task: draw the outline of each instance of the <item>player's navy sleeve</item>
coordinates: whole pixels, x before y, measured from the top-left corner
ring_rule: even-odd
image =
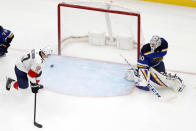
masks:
[[[156,48],[154,52],[151,51],[151,48],[149,43],[144,45],[141,50],[141,51],[138,61],[137,67],[142,68],[154,67],[155,66],[159,64],[163,59],[163,58],[167,53],[168,45],[167,41],[163,38],[161,38],[161,44],[157,49]]]
[[[11,42],[14,37],[14,34],[9,30],[1,28],[0,33],[0,56],[5,55],[3,54],[7,53],[7,50],[10,45]]]
[[[11,42],[14,37],[14,35],[11,31],[6,29],[2,29],[0,32],[0,44],[6,44]]]

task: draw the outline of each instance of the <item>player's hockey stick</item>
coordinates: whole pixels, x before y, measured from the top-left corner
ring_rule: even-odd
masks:
[[[37,93],[35,93],[35,97],[34,106],[34,125],[39,128],[42,128],[42,125],[36,122],[36,103]]]
[[[162,97],[156,89],[149,84],[148,85],[149,89],[160,99],[162,99]],[[135,69],[129,62],[129,61],[120,54],[120,55],[124,60],[131,68],[131,70],[135,70]]]

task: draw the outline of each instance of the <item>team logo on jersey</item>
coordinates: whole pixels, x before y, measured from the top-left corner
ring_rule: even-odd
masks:
[[[152,63],[157,63],[163,60],[163,57],[156,57],[155,59],[154,57]]]

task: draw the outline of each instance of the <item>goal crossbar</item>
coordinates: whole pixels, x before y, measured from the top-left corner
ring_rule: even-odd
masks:
[[[137,42],[138,46],[137,51],[138,52],[137,57],[139,57],[140,51],[140,46],[141,40],[140,42],[141,35],[140,31],[141,27],[141,17],[139,13],[129,12],[124,11],[112,10],[103,9],[99,8],[84,6],[72,4],[63,3],[59,3],[58,6],[58,19],[57,17],[58,21],[58,55],[61,55],[61,25],[60,27],[61,23],[61,7],[64,7],[75,8],[89,10],[103,12],[114,13],[116,14],[129,15],[137,17],[137,25],[138,23],[137,30]]]

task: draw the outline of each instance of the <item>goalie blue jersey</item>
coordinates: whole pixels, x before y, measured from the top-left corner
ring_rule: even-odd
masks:
[[[162,61],[164,56],[166,55],[168,47],[168,45],[167,41],[163,38],[161,38],[161,45],[157,48],[156,48],[154,52],[151,50],[150,43],[145,44],[142,48],[140,54],[137,65],[138,68],[146,68],[153,67],[157,65]]]

